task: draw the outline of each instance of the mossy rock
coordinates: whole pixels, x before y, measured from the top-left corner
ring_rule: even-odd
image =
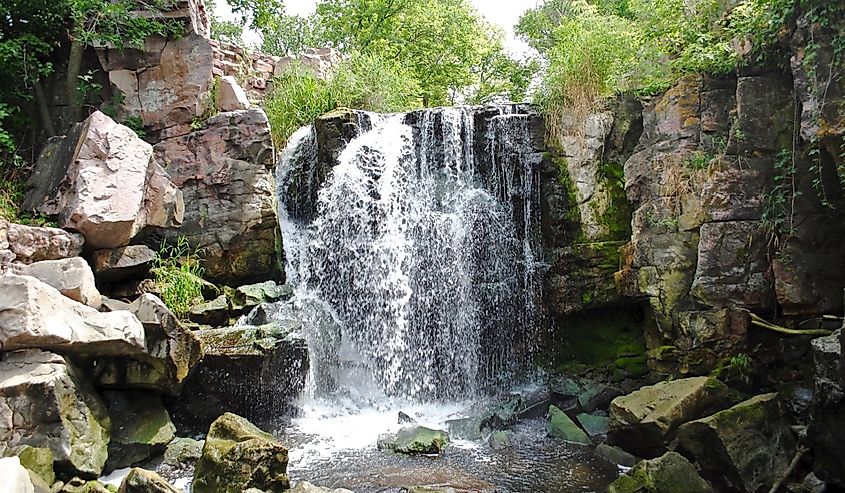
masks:
[[[291,488],[287,472],[288,450],[271,435],[261,430],[245,419],[232,413],[224,413],[210,427],[203,450],[202,456],[196,466],[193,484],[193,493],[239,493],[249,488],[255,488],[270,493],[282,492]]]
[[[565,441],[581,445],[592,445],[592,441],[589,437],[573,420],[557,407],[552,405],[549,410],[549,417],[546,428],[549,436],[560,438]]]
[[[608,493],[713,493],[711,486],[699,476],[695,466],[677,452],[669,452],[658,458],[639,462],[632,469],[612,483],[608,488]]]
[[[53,465],[54,457],[52,451],[48,448],[33,447],[26,445],[15,449],[14,454],[18,456],[23,467],[40,478],[46,485],[52,485],[55,481],[55,474]]]
[[[132,468],[124,479],[119,489],[119,493],[183,493],[182,490],[178,489],[171,485],[163,478],[155,472],[138,468]]]
[[[421,426],[411,426],[401,429],[396,433],[380,437],[377,445],[380,450],[387,450],[397,453],[414,455],[419,454],[424,454],[433,455],[442,453],[450,440],[448,432],[437,430]]]

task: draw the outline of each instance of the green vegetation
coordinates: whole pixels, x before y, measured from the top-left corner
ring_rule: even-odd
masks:
[[[801,192],[796,189],[796,179],[797,169],[794,154],[788,150],[781,150],[775,160],[771,187],[764,193],[764,207],[761,222],[761,227],[766,234],[769,248],[773,251],[778,251],[793,235],[795,230],[794,211],[794,202]]]
[[[175,245],[169,245],[163,241],[160,247],[156,267],[153,271],[162,301],[180,318],[185,318],[188,312],[192,306],[203,301],[202,290],[203,284],[202,277],[203,271],[199,251],[191,248],[186,237],[179,236]]]

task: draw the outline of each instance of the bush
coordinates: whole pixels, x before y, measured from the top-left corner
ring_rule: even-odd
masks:
[[[407,110],[421,105],[415,95],[419,93],[418,87],[408,72],[395,63],[370,55],[356,54],[335,67],[324,81],[319,79],[309,70],[295,63],[290,65],[273,82],[274,89],[264,102],[264,107],[271,125],[274,140],[278,148],[284,147],[288,138],[300,127],[309,123],[321,115],[342,107],[382,112],[390,112]]]
[[[159,249],[159,254],[156,267],[153,271],[162,301],[180,318],[184,319],[192,306],[203,301],[202,291],[203,283],[202,278],[203,270],[198,250],[192,250],[185,236],[180,236],[175,245],[168,245],[163,241]]]

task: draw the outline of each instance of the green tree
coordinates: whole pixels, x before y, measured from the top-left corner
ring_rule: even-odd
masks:
[[[276,17],[267,24],[261,27],[262,42],[261,49],[263,53],[280,56],[295,56],[303,52],[306,48],[319,47],[325,44],[319,32],[319,28],[314,17],[307,17],[284,14]]]

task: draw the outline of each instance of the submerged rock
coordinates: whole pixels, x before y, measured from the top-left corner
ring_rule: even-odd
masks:
[[[510,438],[510,432],[504,431],[494,431],[488,439],[488,444],[492,450],[503,450],[511,447],[512,445]]]
[[[109,391],[104,394],[112,424],[112,431],[106,467],[106,471],[136,465],[164,451],[166,446],[175,436],[175,429],[166,410],[162,404],[160,395],[148,392],[136,391]]]
[[[784,406],[776,393],[757,396],[711,416],[684,424],[677,430],[681,446],[692,454],[701,467],[703,474],[726,491],[739,491],[756,492],[773,483],[777,476],[786,470],[795,452],[796,441],[789,427]]]
[[[627,451],[646,458],[652,458],[665,452],[665,444],[672,439],[678,426],[684,423],[707,415],[724,408],[732,403],[729,390],[725,385],[717,380],[706,377],[695,377],[671,381],[661,382],[655,385],[644,387],[630,394],[614,399],[610,409],[610,428],[608,436],[610,442],[620,446]]]
[[[193,493],[240,493],[247,488],[256,488],[266,492],[279,493],[287,490],[291,487],[287,474],[288,450],[271,435],[262,431],[245,419],[231,413],[225,413],[212,424],[208,432],[202,455],[196,466],[193,481]]]
[[[412,426],[401,429],[397,433],[380,436],[377,445],[380,450],[386,450],[398,453],[407,454],[441,454],[449,442],[449,435],[446,431],[436,430],[421,426]]]
[[[592,442],[588,435],[573,421],[565,413],[555,406],[550,406],[548,423],[546,427],[548,435],[562,439],[565,441],[581,445],[592,445]]]
[[[163,478],[153,471],[137,468],[133,468],[127,475],[122,482],[119,489],[119,493],[184,493],[181,489],[176,488],[171,485]]]
[[[628,467],[632,467],[643,459],[641,459],[626,452],[620,448],[603,443],[598,445],[595,450],[595,455],[613,464]]]
[[[0,291],[3,295],[0,299],[0,348],[7,351],[19,349],[40,348],[79,355],[134,355],[144,352],[144,330],[137,318],[129,312],[114,312],[104,313],[63,296],[59,291],[33,277],[7,274],[0,278]]]
[[[611,484],[608,488],[608,493],[713,493],[713,490],[707,482],[699,476],[694,465],[678,453],[674,452],[669,452],[658,458],[639,462],[633,468]]]
[[[258,327],[242,326],[220,329],[199,330],[192,333],[200,340],[204,355],[184,385],[181,395],[171,401],[170,409],[178,426],[190,431],[199,431],[196,427],[205,427],[224,412],[235,412],[263,426],[284,413],[304,387],[308,368],[308,351],[302,332],[302,324],[294,321],[283,321]]]
[[[106,461],[109,438],[110,421],[105,407],[99,397],[79,377],[77,371],[60,356],[51,353],[38,351],[5,353],[0,366],[0,453],[20,445],[48,448],[52,451],[57,471],[66,475],[77,475],[89,478],[97,477],[101,472]]]

